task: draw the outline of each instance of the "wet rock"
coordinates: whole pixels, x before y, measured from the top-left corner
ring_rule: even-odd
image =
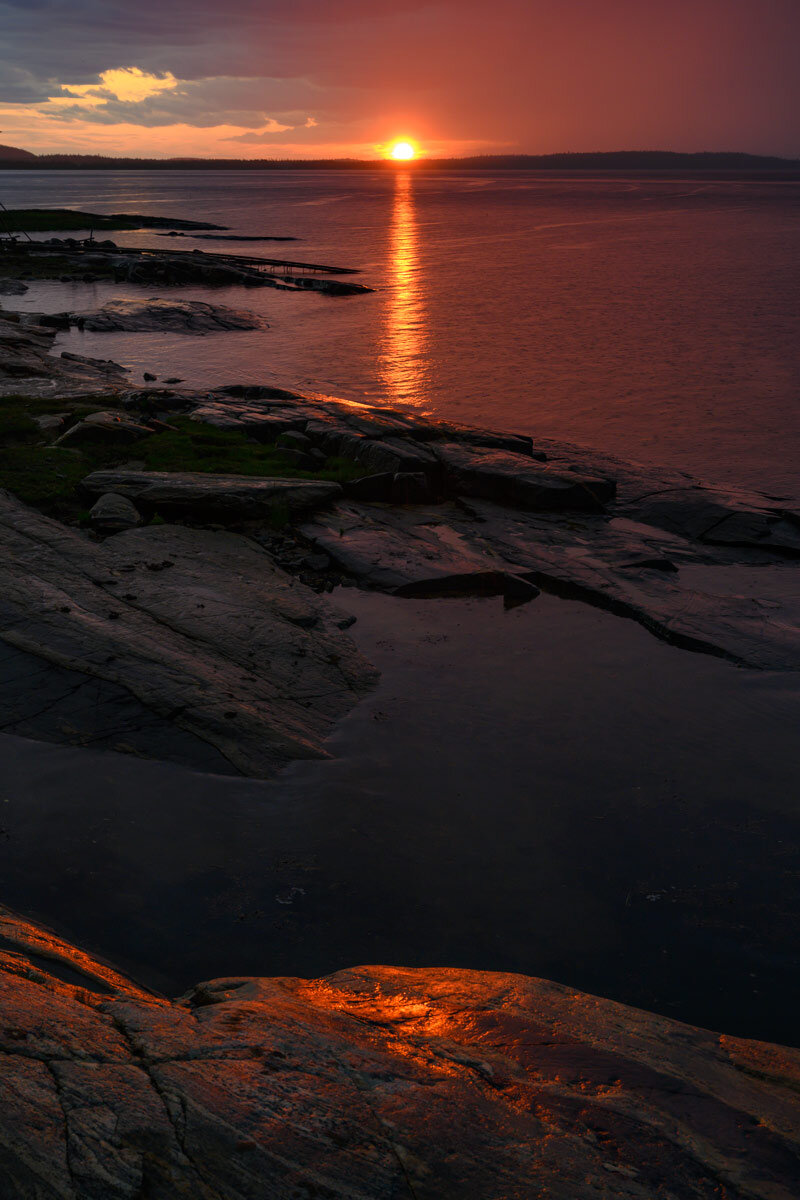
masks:
[[[79,318],[85,329],[96,332],[134,331],[139,332],[166,332],[184,334],[201,334],[237,330],[252,330],[264,327],[263,320],[255,314],[247,311],[196,301],[169,300],[155,298],[144,301],[118,300],[111,301],[98,311],[71,315],[72,324]]]
[[[54,936],[6,913],[0,928],[15,952],[0,953],[0,978],[5,1030],[0,1078],[0,1144],[3,1158],[4,1200],[27,1200],[31,1196],[174,1200],[274,1200],[278,1197],[324,1195],[329,1200],[521,1200],[535,1194],[558,1200],[746,1197],[750,1200],[791,1200],[796,1195],[800,1058],[796,1050],[708,1032],[536,978],[466,970],[359,967],[316,980],[232,977],[198,984],[174,1003],[153,995]]]
[[[83,482],[82,487],[88,493],[97,495],[109,490],[122,495],[148,510],[164,514],[179,513],[204,519],[212,518],[224,522],[260,517],[267,518],[281,511],[294,515],[305,513],[330,503],[342,494],[340,485],[329,482],[183,472],[152,472],[118,469],[93,472]]]
[[[90,523],[97,531],[111,534],[138,527],[142,522],[141,515],[133,504],[126,497],[113,493],[103,493],[92,507],[89,514]]]
[[[21,295],[25,293],[29,290],[28,285],[18,279],[0,278],[0,295]]]
[[[143,378],[145,382],[152,382],[157,380],[157,376],[149,372],[143,372]]]

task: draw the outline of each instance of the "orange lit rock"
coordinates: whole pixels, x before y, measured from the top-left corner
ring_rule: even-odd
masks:
[[[319,1196],[332,1200],[528,1200],[529,1196],[576,1200],[601,1197],[793,1200],[798,1176],[800,1054],[794,1050],[714,1034],[533,978],[482,972],[363,967],[318,980],[227,979],[199,985],[174,1004],[146,994],[99,967],[95,983],[89,958],[6,914],[2,927],[5,940],[51,945],[47,971],[31,956],[1,954],[2,1036],[0,1083],[0,1155],[4,1200],[38,1197],[261,1200]],[[78,969],[88,986],[59,980]]]

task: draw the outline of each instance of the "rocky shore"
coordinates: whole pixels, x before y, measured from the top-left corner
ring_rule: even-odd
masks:
[[[47,931],[0,910],[0,1163],[4,1200],[38,1197],[65,1200],[267,1200],[287,1196],[356,1200],[512,1200],[518,1198],[664,1200],[793,1200],[798,1177],[800,1056],[796,1050],[711,1033],[537,979],[486,972],[359,967],[320,980],[231,978],[198,984],[174,1003],[152,994]]]
[[[533,602],[544,588],[634,620],[660,639],[755,670],[795,672],[800,666],[799,588],[800,513],[778,499],[722,489],[552,442],[269,387],[131,387],[116,364],[51,353],[58,322],[0,311],[0,660],[5,669],[2,730],[33,738],[108,747],[221,772],[268,778],[294,760],[322,756],[335,722],[373,686],[377,672],[355,647],[332,591],[353,586],[409,597],[501,595],[509,606]],[[788,1200],[797,1193],[800,1061],[794,1050],[712,1034],[536,979],[480,972],[363,966],[320,980],[232,978],[199,985],[175,1002],[153,995],[42,928],[0,913],[0,1172],[3,1198],[214,1197],[447,1198],[612,1197]],[[203,331],[240,318],[159,300],[135,309],[107,305],[103,321],[201,321]],[[101,272],[144,270],[149,282],[183,283],[185,258],[105,249]],[[262,273],[193,253],[187,270],[211,284],[209,271]]]
[[[727,492],[567,447],[387,409],[299,395],[275,388],[235,386],[204,393],[167,387],[129,388],[114,365],[50,355],[52,328],[4,312],[0,318],[5,390],[40,398],[34,422],[17,408],[33,431],[15,451],[13,423],[7,456],[31,455],[29,471],[66,479],[60,490],[72,516],[40,502],[38,512],[9,491],[0,500],[2,642],[65,673],[65,697],[77,696],[90,681],[126,692],[163,726],[154,754],[186,762],[186,733],[213,747],[234,770],[267,776],[294,757],[321,754],[329,724],[368,688],[371,672],[342,631],[346,619],[319,596],[345,583],[411,597],[501,594],[509,605],[534,600],[542,587],[634,619],[660,639],[752,668],[791,672],[800,666],[798,571],[800,515],[765,496]],[[87,729],[70,701],[64,723],[76,744],[101,735],[108,725],[101,704]],[[26,705],[23,728],[38,737],[36,717]],[[176,749],[170,750],[169,727],[176,729]],[[180,456],[193,451],[193,470]]]

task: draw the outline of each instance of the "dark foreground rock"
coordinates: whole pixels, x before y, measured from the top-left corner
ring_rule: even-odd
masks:
[[[232,534],[163,525],[121,533],[100,544],[29,509],[0,492],[0,641],[17,653],[51,668],[60,678],[48,692],[48,680],[37,681],[41,712],[31,705],[29,664],[10,661],[3,696],[4,729],[83,744],[100,742],[122,750],[131,748],[124,725],[113,740],[110,734],[123,711],[132,727],[158,720],[159,730],[147,754],[176,761],[207,762],[186,740],[216,752],[215,769],[267,777],[295,758],[324,757],[323,743],[332,726],[371,686],[377,675],[339,628],[346,618],[276,566],[268,554],[249,539]],[[120,709],[121,692],[139,709]]]
[[[486,972],[361,966],[320,980],[231,978],[198,985],[174,1004],[154,996],[52,935],[2,912],[0,962],[0,1165],[3,1200],[274,1200],[296,1197],[336,1200],[597,1200],[794,1200],[800,1171],[800,1053],[791,1049],[714,1034],[538,979]]]

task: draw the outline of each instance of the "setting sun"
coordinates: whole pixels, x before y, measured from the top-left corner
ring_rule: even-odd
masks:
[[[411,160],[415,157],[416,153],[415,147],[408,141],[399,141],[394,143],[391,149],[391,157],[396,160],[401,161],[407,161]]]

